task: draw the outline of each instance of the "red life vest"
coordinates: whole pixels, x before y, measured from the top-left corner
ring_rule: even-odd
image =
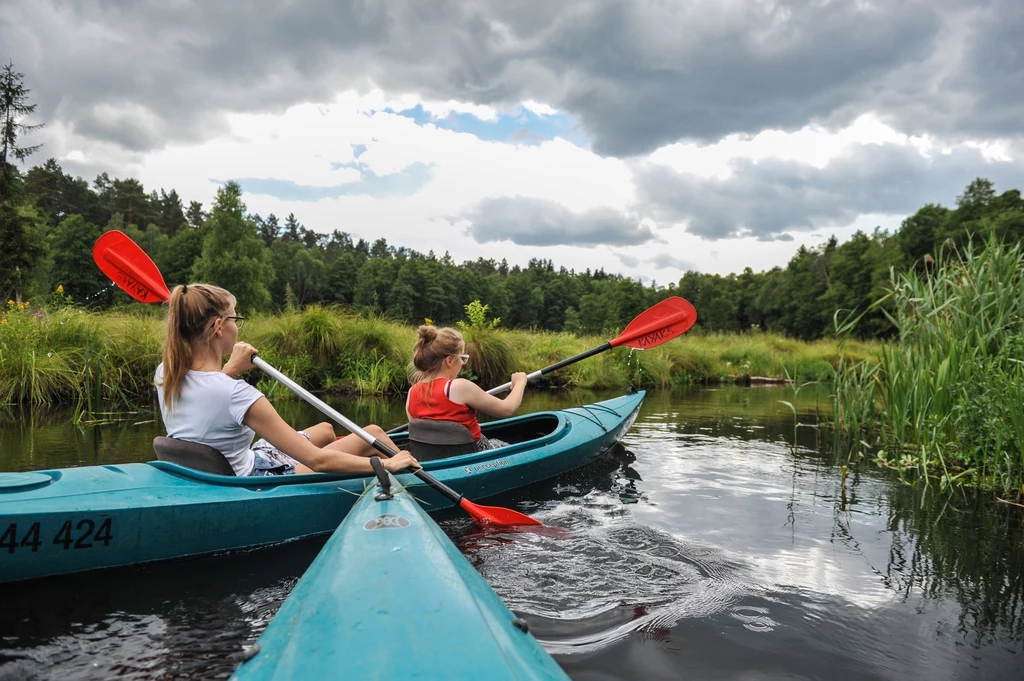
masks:
[[[417,418],[453,421],[460,423],[468,428],[476,440],[480,439],[481,431],[475,410],[466,405],[453,402],[449,397],[451,381],[442,377],[428,382],[421,382],[414,384],[410,390],[408,402],[408,411],[411,418]]]

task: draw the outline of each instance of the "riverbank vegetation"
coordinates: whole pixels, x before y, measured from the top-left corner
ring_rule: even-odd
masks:
[[[124,405],[150,400],[152,392],[151,377],[160,357],[164,308],[135,307],[118,311],[94,312],[69,304],[64,294],[55,292],[46,303],[8,301],[0,320],[0,403],[78,404],[84,413],[111,402]],[[389,394],[408,387],[407,371],[416,334],[415,327],[372,314],[359,315],[343,308],[313,305],[299,311],[250,316],[239,338],[255,344],[265,359],[311,389],[331,393]],[[835,341],[804,342],[769,333],[728,334],[692,332],[653,349],[638,352],[620,348],[586,359],[541,379],[539,386],[588,388],[667,387],[693,383],[744,382],[757,378],[826,380],[840,361]],[[495,328],[485,306],[476,305],[461,326],[468,342],[470,376],[487,386],[504,383],[515,370],[532,371],[604,343],[607,337]],[[853,342],[844,348],[846,362],[859,362],[878,353],[878,343]],[[260,384],[272,394],[286,394],[272,382]]]

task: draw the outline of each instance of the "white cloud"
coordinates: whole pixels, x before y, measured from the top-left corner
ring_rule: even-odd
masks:
[[[546,104],[530,100],[522,102],[522,107],[538,115],[546,115],[548,116],[557,114],[558,110]]]
[[[856,146],[890,144],[913,147],[923,154],[928,154],[934,145],[927,137],[913,137],[898,132],[871,114],[865,114],[854,121],[850,126],[833,131],[812,125],[790,133],[778,130],[766,130],[754,135],[730,135],[713,144],[677,143],[664,146],[649,155],[648,160],[705,178],[727,179],[731,177],[733,169],[730,162],[736,159],[748,159],[754,161],[769,159],[798,161],[822,169],[845,151]]]

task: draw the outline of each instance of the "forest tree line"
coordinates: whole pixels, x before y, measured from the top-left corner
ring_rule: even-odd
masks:
[[[197,280],[223,285],[235,294],[243,313],[330,304],[383,314],[397,321],[451,323],[463,317],[466,303],[482,300],[504,327],[607,334],[621,329],[638,313],[667,296],[681,295],[698,309],[698,328],[735,333],[757,329],[813,340],[829,333],[836,310],[868,311],[857,332],[865,337],[884,337],[892,331],[883,307],[871,304],[884,296],[892,269],[928,268],[937,258],[953,257],[967,239],[1012,242],[1024,240],[1024,202],[1018,189],[997,194],[990,180],[975,178],[957,198],[955,209],[929,203],[905,220],[894,234],[877,228],[871,235],[860,231],[840,245],[834,237],[815,248],[800,247],[786,266],[723,276],[692,271],[668,285],[647,284],[599,269],[576,271],[538,257],[525,267],[483,258],[457,263],[447,254],[421,253],[379,238],[362,237],[337,229],[325,234],[306,228],[293,213],[284,218],[247,212],[238,183],[230,182],[220,188],[209,210],[196,200],[185,203],[175,190],[147,191],[139,180],[98,175],[92,182],[67,174],[54,158],[22,171],[26,159],[38,148],[18,145],[18,137],[33,130],[19,121],[34,110],[18,75],[9,64],[0,73],[3,154],[0,158],[0,297],[13,300],[49,298],[59,285],[74,303],[102,310],[127,301],[92,263],[91,246],[105,230],[124,230],[155,260],[169,285]]]
[[[966,240],[1024,241],[1024,202],[1018,189],[997,194],[988,179],[971,181],[952,209],[930,203],[908,217],[894,235],[877,228],[871,235],[860,231],[840,245],[834,237],[814,249],[801,246],[786,266],[723,276],[691,271],[668,285],[647,284],[602,270],[573,271],[545,259],[531,259],[526,267],[483,258],[457,263],[448,254],[422,253],[378,239],[371,241],[337,229],[326,235],[306,228],[292,213],[283,219],[246,212],[240,185],[230,182],[220,188],[208,212],[194,200],[187,207],[174,189],[147,192],[139,181],[98,176],[91,184],[66,174],[52,158],[22,174],[15,172],[17,191],[5,199],[3,232],[0,262],[0,296],[13,299],[48,297],[59,284],[75,303],[102,309],[126,300],[91,263],[91,246],[104,231],[118,229],[133,237],[154,260],[170,285],[201,280],[224,285],[237,295],[241,311],[271,311],[317,304],[337,304],[361,311],[379,312],[397,321],[451,323],[463,317],[465,304],[481,299],[505,327],[593,333],[619,330],[640,312],[667,296],[679,295],[691,301],[698,310],[701,329],[730,332],[758,329],[811,340],[829,333],[836,310],[863,311],[886,293],[891,269],[926,268],[939,257],[956,257],[956,249]],[[892,330],[882,307],[871,308],[858,328],[864,337],[884,337]]]

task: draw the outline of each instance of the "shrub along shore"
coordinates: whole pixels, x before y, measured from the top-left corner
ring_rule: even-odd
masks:
[[[108,404],[136,405],[153,399],[152,374],[160,360],[164,309],[138,307],[99,313],[61,304],[57,294],[48,306],[9,302],[0,316],[0,404],[74,405],[86,413]],[[744,382],[763,380],[830,380],[841,358],[835,340],[803,342],[768,333],[722,334],[692,332],[645,352],[617,348],[576,363],[539,380],[538,387],[576,387],[592,389],[623,389],[628,386],[664,388],[695,383]],[[409,364],[416,328],[377,316],[359,316],[341,308],[312,306],[300,311],[249,317],[239,339],[252,343],[266,360],[312,390],[326,393],[393,394],[407,389]],[[485,387],[507,382],[510,372],[536,370],[606,342],[609,338],[561,333],[493,329],[480,318],[463,325],[471,360],[468,372]],[[855,363],[879,353],[879,344],[854,342],[844,345],[845,363]],[[289,393],[266,379],[259,386],[276,399]]]

